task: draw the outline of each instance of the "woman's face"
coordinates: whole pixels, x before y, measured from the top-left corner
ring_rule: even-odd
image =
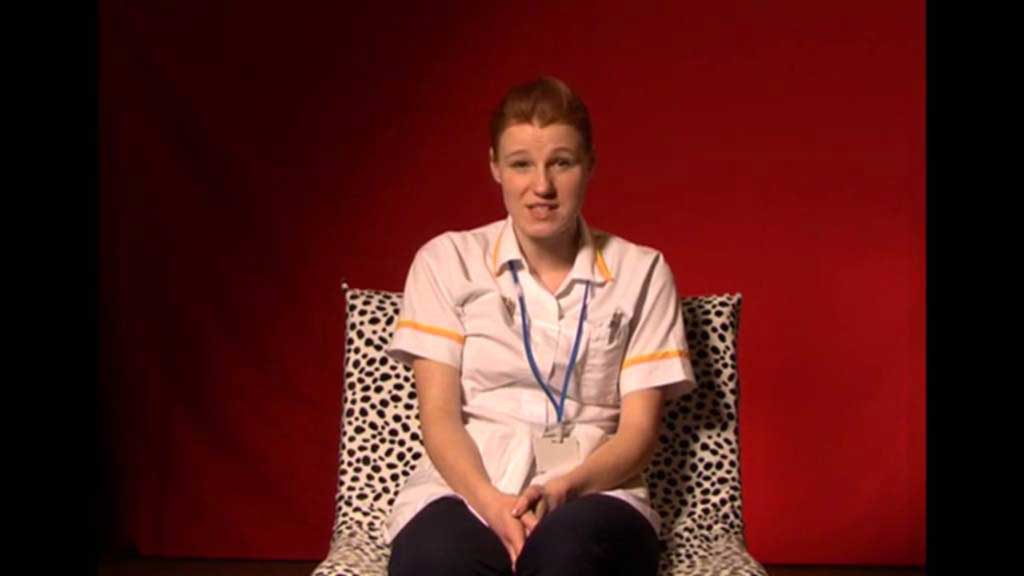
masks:
[[[585,156],[580,135],[576,129],[565,124],[550,124],[543,127],[528,122],[508,126],[500,137],[497,151],[491,150],[491,169],[493,177],[501,186],[505,205],[519,233],[540,242],[573,238],[578,215],[581,210],[591,172],[586,166]]]

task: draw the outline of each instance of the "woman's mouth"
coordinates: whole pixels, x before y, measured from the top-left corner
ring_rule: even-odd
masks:
[[[526,206],[531,216],[536,219],[543,220],[550,218],[558,206],[553,204],[530,204]]]

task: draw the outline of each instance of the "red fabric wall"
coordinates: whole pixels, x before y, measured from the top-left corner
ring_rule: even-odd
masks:
[[[100,3],[102,375],[112,500],[112,546],[135,546],[143,555],[315,559],[326,553],[332,518],[339,424],[344,310],[339,284],[399,290],[417,246],[442,230],[471,227],[503,217],[501,200],[486,168],[488,112],[508,86],[546,72],[561,76],[585,98],[595,119],[599,164],[584,212],[591,224],[664,251],[683,294],[742,292],[745,297],[741,336],[741,459],[749,548],[764,563],[922,564],[924,556],[924,2],[781,0],[773,2],[666,2],[366,3],[340,9],[341,3],[201,2],[147,3],[107,0]]]

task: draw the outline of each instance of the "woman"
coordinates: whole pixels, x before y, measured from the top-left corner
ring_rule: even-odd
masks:
[[[418,251],[407,279],[402,310],[388,354],[413,367],[426,455],[398,495],[386,529],[392,548],[390,574],[656,574],[660,520],[651,507],[641,474],[655,447],[663,401],[694,389],[674,279],[660,252],[588,228],[580,213],[595,162],[590,119],[584,103],[560,80],[546,77],[510,90],[496,110],[491,125],[490,169],[502,192],[508,218],[470,231],[448,232],[431,240]]]

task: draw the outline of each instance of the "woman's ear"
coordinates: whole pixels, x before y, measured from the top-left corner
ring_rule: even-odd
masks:
[[[493,147],[489,147],[489,164],[492,176],[496,183],[501,184],[500,172],[498,166],[497,161]]]

